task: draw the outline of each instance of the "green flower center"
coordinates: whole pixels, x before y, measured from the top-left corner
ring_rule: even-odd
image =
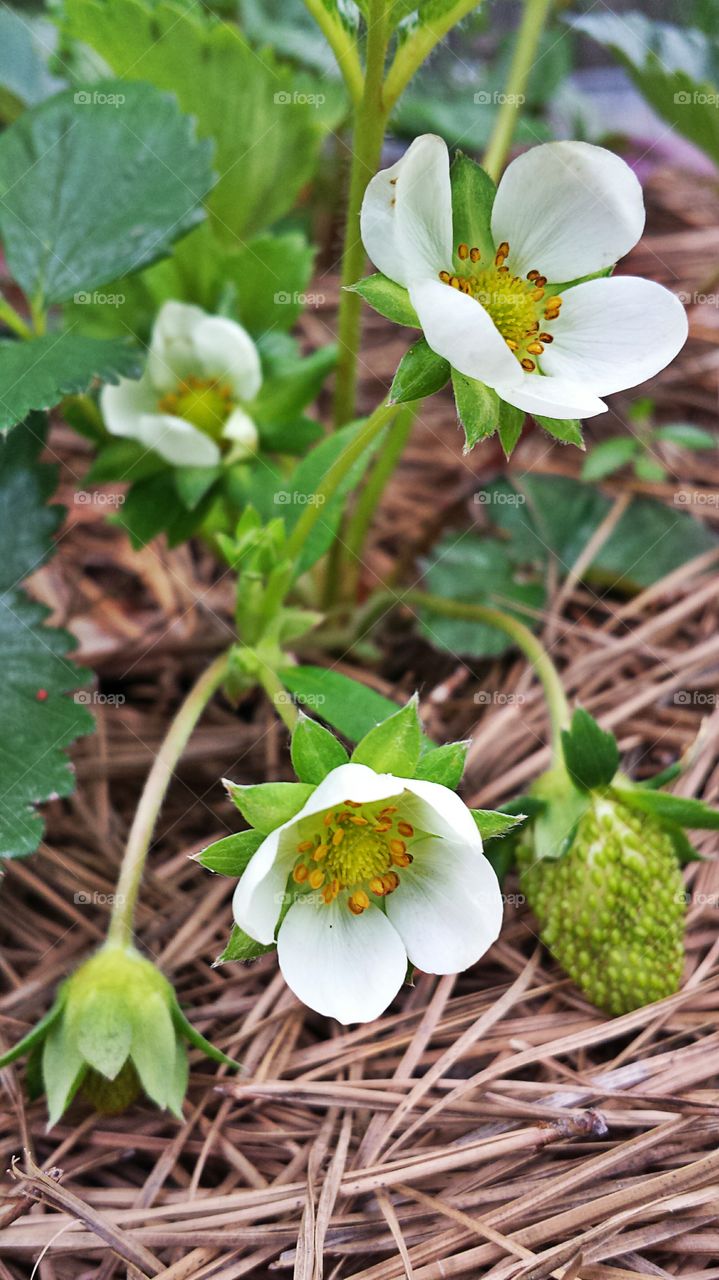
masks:
[[[457,247],[456,256],[463,265],[457,275],[444,270],[438,275],[442,282],[474,298],[487,312],[501,335],[526,372],[535,372],[546,345],[554,340],[548,326],[559,317],[562,301],[558,296],[546,296],[546,278],[533,268],[525,278],[511,274],[505,263],[510,251],[509,244],[503,241],[498,248],[493,263],[482,264],[480,250],[462,243]]]
[[[346,894],[346,905],[353,914],[359,915],[374,901],[396,890],[400,882],[400,871],[414,861],[409,847],[416,834],[413,825],[399,816],[397,806],[383,802],[367,804],[346,799],[343,806],[303,820],[299,833],[302,837],[296,846],[298,856],[291,874],[296,893],[316,893],[321,904],[329,905],[341,894]]]
[[[161,411],[183,419],[189,422],[216,442],[221,440],[225,424],[233,408],[233,398],[231,388],[217,379],[204,379],[191,375],[178,383],[175,391],[165,394],[159,402],[158,407]]]

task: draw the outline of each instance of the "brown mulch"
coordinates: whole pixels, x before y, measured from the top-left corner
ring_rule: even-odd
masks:
[[[238,1077],[195,1054],[183,1125],[142,1103],[116,1119],[93,1115],[81,1099],[48,1135],[44,1101],[26,1101],[22,1066],[2,1072],[1,1150],[7,1174],[0,1199],[0,1279],[78,1280],[122,1275],[180,1280],[233,1280],[237,1277],[359,1280],[544,1277],[625,1280],[638,1275],[719,1278],[719,967],[717,839],[709,832],[697,841],[708,860],[688,868],[687,968],[681,992],[660,1003],[611,1020],[591,1008],[536,941],[532,918],[509,880],[504,934],[480,964],[455,978],[419,975],[378,1022],[348,1031],[301,1007],[284,985],[272,954],[249,966],[211,967],[229,931],[232,883],[204,872],[187,855],[238,825],[217,781],[221,774],[252,781],[289,776],[285,732],[260,697],[249,693],[235,710],[216,699],[186,751],[160,821],[138,916],[138,941],[169,975],[198,1028],[244,1064]],[[51,438],[70,512],[55,556],[33,585],[80,641],[80,657],[98,672],[97,734],[76,746],[76,795],[48,807],[47,839],[34,858],[8,865],[0,900],[0,1036],[10,1045],[47,1009],[55,984],[101,940],[117,866],[139,791],[172,711],[201,666],[231,639],[232,584],[202,547],[133,551],[99,506],[73,504],[72,487],[90,460],[82,441],[59,426]],[[541,623],[569,692],[616,731],[630,770],[639,777],[691,753],[679,790],[716,801],[719,794],[717,678],[719,667],[719,555],[707,555],[629,601],[558,583]],[[412,638],[406,609],[385,622],[372,684],[397,698],[419,686],[427,729],[437,740],[473,736],[465,798],[486,808],[523,789],[548,760],[542,696],[521,657],[469,665]],[[660,172],[650,184],[651,226],[626,269],[650,275],[689,295],[693,337],[682,357],[650,387],[661,418],[715,424],[719,368],[719,314],[711,278],[719,263],[716,190],[706,181]],[[464,458],[450,401],[440,396],[427,403],[379,516],[362,575],[365,591],[400,558],[415,578],[418,558],[445,526],[478,519],[472,494],[504,465],[491,444]],[[606,486],[619,505],[626,490],[652,492],[672,503],[677,490],[703,496],[686,509],[719,525],[719,459],[674,451],[667,484],[646,487],[622,477]],[[407,335],[369,320],[363,357],[363,394],[369,406],[388,382]],[[511,471],[579,472],[579,454],[530,433],[511,461]],[[327,339],[337,282],[326,277],[324,305],[303,322],[309,346]],[[628,400],[614,397],[613,413],[590,425],[593,439],[616,431]],[[336,653],[335,667],[361,676],[356,654]],[[701,695],[677,705],[673,695],[686,688]],[[487,688],[501,693],[487,704],[474,696]]]

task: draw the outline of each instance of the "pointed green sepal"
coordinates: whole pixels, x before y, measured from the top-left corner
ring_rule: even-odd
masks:
[[[477,827],[483,840],[490,840],[504,836],[518,827],[526,820],[527,814],[511,815],[503,812],[472,809],[471,812]]]
[[[445,744],[427,751],[420,757],[414,775],[419,780],[434,782],[456,791],[461,781],[465,765],[466,757],[470,744],[469,740]]]
[[[217,967],[222,964],[230,962],[246,962],[251,961],[275,949],[274,944],[268,945],[260,943],[251,937],[237,925],[233,925],[230,937],[224,950],[214,962],[213,967]]]
[[[349,758],[347,751],[331,731],[300,712],[291,740],[291,757],[294,770],[301,783],[317,786],[334,769],[348,762]]]
[[[170,1010],[176,1033],[182,1037],[193,1047],[201,1051],[211,1060],[238,1070],[242,1069],[242,1065],[218,1049],[197,1030],[189,1021],[180,1006],[176,996],[175,997]]]
[[[410,300],[408,291],[402,286],[380,273],[375,273],[347,287],[348,291],[358,293],[365,302],[381,315],[395,323],[412,328],[421,328],[419,320]]]
[[[400,777],[410,778],[414,776],[420,753],[422,741],[422,732],[418,714],[418,698],[415,694],[405,706],[369,731],[358,743],[351,757],[352,762],[367,765],[377,773],[387,772]]]
[[[252,857],[259,847],[264,838],[260,832],[252,830],[232,834],[216,842],[194,855],[194,859],[207,869],[218,874],[239,878],[243,873]]]
[[[61,988],[57,998],[51,1008],[35,1026],[13,1047],[0,1057],[0,1069],[9,1065],[27,1053],[29,1053],[42,1043],[48,1032],[61,1014],[64,1003],[64,988]]]
[[[265,836],[294,817],[304,805],[311,795],[314,789],[311,785],[303,783],[277,782],[245,786],[226,780],[222,780],[230,798],[250,825]]]
[[[587,791],[607,786],[612,782],[620,763],[619,749],[614,735],[601,729],[597,722],[585,709],[579,707],[574,711],[570,730],[562,730],[562,746],[567,769],[573,781],[579,788]]]
[[[649,815],[660,823],[667,821],[683,828],[719,830],[719,812],[699,800],[660,791],[653,791],[634,786],[617,786],[612,789],[617,797],[632,808]]]

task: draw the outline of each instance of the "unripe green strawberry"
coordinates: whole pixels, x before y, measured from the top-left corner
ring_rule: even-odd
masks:
[[[517,853],[521,887],[539,922],[542,939],[569,975],[594,1004],[612,1014],[621,1014],[672,994],[678,988],[683,967],[685,896],[679,865],[670,835],[652,817],[637,812],[608,794],[594,793],[568,852],[557,860],[536,860],[531,839],[524,841]]]
[[[138,1098],[143,1090],[136,1069],[129,1058],[112,1081],[99,1072],[91,1068],[83,1079],[82,1092],[98,1113],[109,1115],[120,1114]]]

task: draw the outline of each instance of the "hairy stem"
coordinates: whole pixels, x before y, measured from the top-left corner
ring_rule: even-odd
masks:
[[[364,77],[356,42],[350,32],[337,16],[333,15],[322,0],[304,0],[305,6],[320,28],[331,47],[352,100],[356,104],[361,101],[364,85]]]
[[[540,40],[553,0],[524,0],[524,8],[507,77],[506,91],[500,106],[483,162],[483,166],[495,182],[499,179],[509,151],[519,115],[519,110],[536,55]]]
[[[454,4],[437,19],[422,22],[416,31],[403,42],[398,49],[387,75],[385,83],[385,103],[388,111],[392,108],[414,75],[435,47],[448,33],[453,27],[479,6],[479,0],[457,0]]]

